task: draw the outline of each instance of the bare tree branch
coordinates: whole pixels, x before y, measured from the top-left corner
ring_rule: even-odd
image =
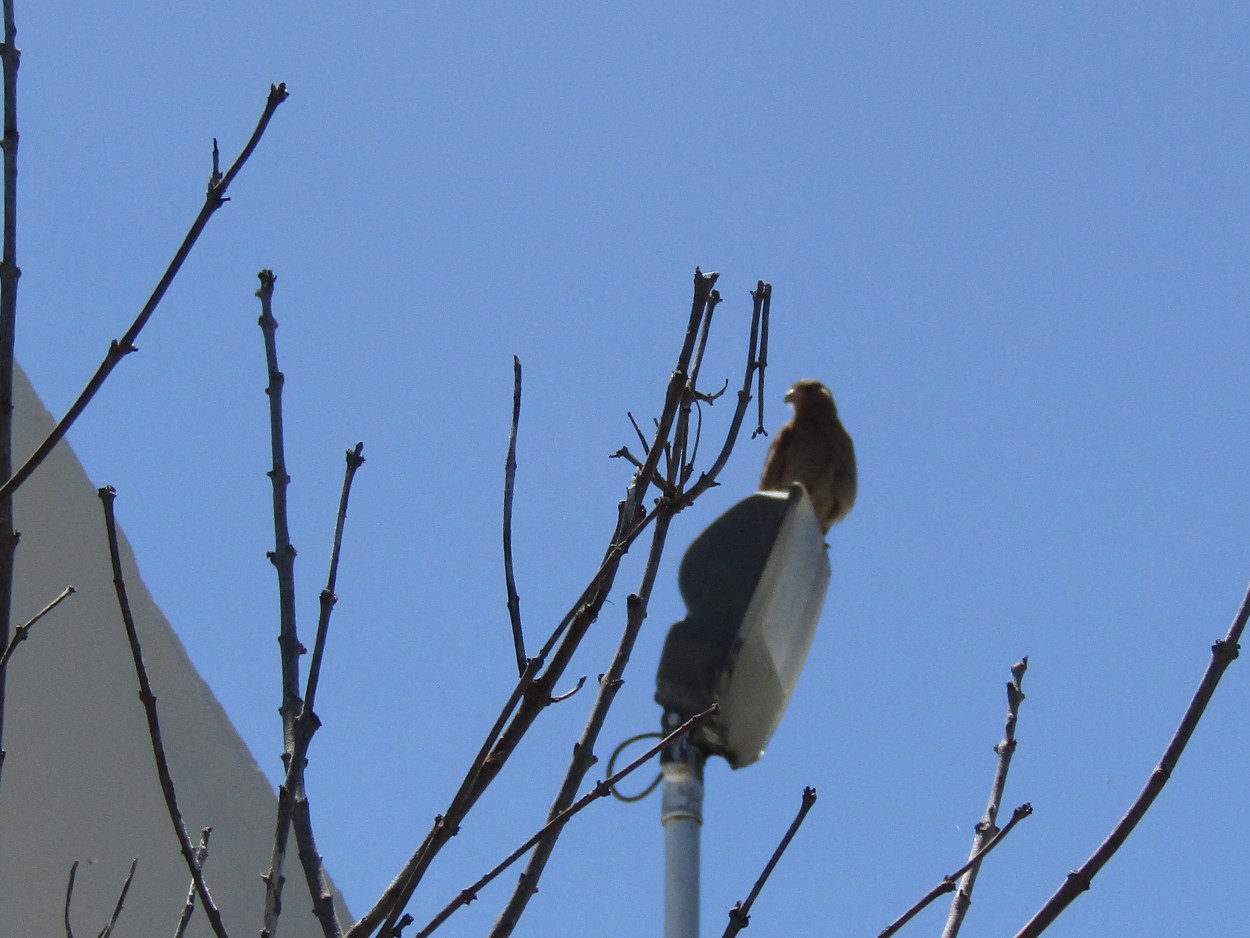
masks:
[[[763,380],[764,362],[760,356],[759,335],[766,334],[770,310],[771,285],[760,280],[757,289],[752,292],[753,310],[743,384],[738,393],[738,401],[721,451],[709,469],[701,473],[699,479],[677,499],[676,511],[688,506],[708,489],[717,484],[717,479],[726,464],[739,435],[751,394],[752,376],[758,375],[760,400],[763,398]]]
[[[1031,815],[1033,807],[1027,803],[1016,808],[1009,822],[1001,829],[996,829],[994,834],[959,868],[945,877],[923,897],[879,934],[878,938],[889,938],[898,932],[907,922],[941,895],[955,891],[958,878],[974,867],[978,867],[987,854],[1001,842],[1020,820]]]
[[[571,698],[581,690],[585,683],[586,679],[586,675],[581,675],[576,683],[571,689],[560,694],[555,695],[549,698],[549,704],[554,704],[562,702]]]
[[[269,382],[265,390],[269,401],[272,466],[267,475],[271,479],[275,546],[268,556],[277,573],[279,598],[279,642],[281,666],[281,702],[279,710],[283,725],[283,762],[288,779],[295,763],[296,721],[302,709],[299,684],[299,658],[306,650],[298,638],[295,598],[294,563],[296,552],[290,541],[286,492],[290,479],[285,466],[282,408],[283,375],[278,366],[276,346],[277,322],[272,313],[272,299],[276,277],[271,269],[263,269],[257,274],[261,284],[255,294],[260,298],[262,311],[258,321],[263,333]],[[283,870],[292,810],[290,785],[280,787],[274,845],[270,867],[261,877],[266,886],[261,938],[267,938],[276,931],[285,877]]]
[[[4,673],[8,663],[18,645],[28,637],[30,629],[49,612],[75,592],[74,586],[67,586],[60,594],[30,619],[13,630],[13,636],[8,646],[0,657],[0,676]]]
[[[346,468],[336,520],[334,539],[326,586],[320,594],[320,615],[301,713],[297,720],[294,757],[289,766],[284,787],[291,793],[292,817],[301,863],[314,905],[314,912],[326,936],[338,936],[342,933],[321,856],[316,847],[305,783],[305,770],[311,739],[320,726],[314,707],[331,613],[337,598],[335,591],[343,535],[352,483],[359,467],[364,463],[363,444],[358,442],[355,448],[346,452]]]
[[[354,448],[346,451],[346,468],[336,518],[333,544],[326,585],[320,595],[320,613],[304,696],[301,717],[315,720],[314,706],[330,619],[337,597],[335,590],[348,504],[352,485],[356,473],[365,461],[362,442],[358,442]]]
[[[771,285],[760,280],[754,295],[759,295],[762,300],[762,312],[757,363],[758,367],[758,425],[752,433],[752,439],[759,435],[767,435],[764,425],[764,408],[765,404],[764,385],[764,375],[767,364],[767,359],[771,295]]]
[[[339,504],[327,583],[320,596],[320,614],[304,697],[299,695],[299,658],[306,650],[299,640],[295,607],[294,559],[297,552],[290,543],[286,491],[289,480],[285,464],[281,400],[284,378],[278,367],[276,344],[277,322],[272,313],[272,298],[276,277],[270,269],[259,271],[260,287],[256,293],[263,307],[259,322],[264,338],[269,379],[268,388],[273,466],[269,473],[272,484],[275,550],[268,555],[278,573],[282,680],[283,691],[280,711],[283,720],[285,781],[280,788],[274,843],[270,867],[262,876],[266,891],[262,936],[272,935],[276,930],[285,878],[283,870],[290,829],[294,825],[301,863],[314,905],[314,911],[327,937],[342,934],[319,852],[316,848],[304,780],[308,748],[320,722],[313,709],[332,609],[337,599],[335,589],[343,533],[352,481],[364,459],[362,442],[346,453],[347,465]]]
[[[1239,642],[1250,614],[1250,590],[1248,590],[1226,636],[1213,644],[1211,660],[1158,766],[1153,770],[1141,792],[1104,841],[1079,869],[1070,872],[1061,886],[1017,934],[1015,938],[1036,938],[1084,891],[1090,888],[1093,879],[1127,839],[1168,781],[1218,685],[1222,675],[1239,653]]]
[[[38,467],[78,418],[118,363],[127,355],[136,350],[134,342],[158,306],[212,215],[228,200],[225,192],[259,142],[275,110],[288,97],[285,84],[271,85],[265,108],[251,137],[224,176],[214,172],[207,190],[204,204],[171,262],[139,314],[121,339],[114,340],[99,367],[79,396],[47,437],[14,475],[0,486],[0,502],[11,495]]]
[[[122,571],[114,511],[115,488],[106,486],[97,490],[103,506],[115,588],[140,688],[139,696],[145,711],[153,753],[161,789],[176,837],[208,919],[217,938],[228,938],[219,912],[210,894],[184,824],[163,744],[156,704],[143,660],[141,647],[129,603]]]
[[[284,762],[289,766],[294,737],[294,722],[300,711],[299,657],[307,651],[299,641],[296,618],[294,568],[295,549],[290,540],[286,494],[290,479],[285,463],[282,400],[284,377],[278,366],[276,343],[277,322],[272,313],[272,299],[276,276],[266,268],[258,273],[261,285],[256,294],[261,300],[262,312],[258,322],[263,332],[269,381],[266,391],[269,401],[272,465],[268,473],[272,485],[273,517],[275,533],[275,547],[268,557],[276,570],[279,584],[280,645],[282,674],[282,700],[280,709],[284,728]]]
[[[323,858],[317,849],[311,819],[309,802],[303,790],[301,777],[300,794],[295,797],[292,819],[299,857],[313,903],[313,913],[321,926],[326,938],[341,938],[342,928],[338,920],[328,878],[325,872]]]
[[[116,903],[110,920],[100,932],[97,938],[110,938],[114,928],[120,916],[121,912],[138,864],[138,857],[134,857]]]
[[[18,282],[20,277],[16,254],[17,208],[17,156],[19,141],[16,112],[17,100],[17,75],[20,62],[20,52],[16,45],[14,0],[3,0],[4,30],[3,45],[0,49],[0,68],[3,72],[3,137],[0,141],[3,157],[3,244],[0,255],[0,476],[8,477],[12,471],[13,455],[13,374]],[[0,495],[0,649],[9,647],[15,553],[19,536],[15,528],[12,497],[10,492]],[[5,754],[3,742],[6,684],[5,672],[0,668],[0,773],[3,768]]]
[[[68,880],[64,908],[64,925],[66,934],[66,938],[74,938],[70,918],[73,891],[79,862],[76,859],[71,865]]]
[[[381,926],[381,934],[394,933],[406,905],[434,857],[459,830],[460,822],[501,770],[513,750],[554,696],[553,690],[591,624],[595,621],[613,586],[621,560],[637,538],[663,511],[647,513],[643,503],[669,441],[669,437],[687,382],[687,373],[705,307],[717,276],[696,270],[694,301],[677,367],[670,379],[656,433],[619,506],[617,521],[600,567],[538,652],[527,661],[526,672],[522,675],[447,810],[436,817],[434,827],[372,908],[347,933],[347,938],[365,938]]]
[[[817,794],[815,788],[808,786],[804,790],[798,812],[745,900],[735,904],[729,913],[729,924],[723,934],[723,938],[731,938],[749,925],[751,908],[781,857],[817,799]]]
[[[707,306],[700,325],[700,335],[690,368],[690,379],[688,383],[692,388],[697,387],[704,355],[709,336],[715,307],[721,302],[720,292],[714,289],[709,293]]]
[[[511,935],[534,892],[567,819],[564,813],[588,772],[597,760],[594,747],[612,704],[623,682],[623,674],[646,616],[647,604],[657,575],[672,515],[662,514],[657,521],[652,536],[652,543],[639,590],[627,598],[627,622],[617,652],[607,673],[600,678],[599,690],[582,734],[573,749],[573,757],[549,813],[550,822],[544,829],[509,901],[490,932],[493,938]]]
[[[183,938],[194,911],[196,898],[196,888],[194,880],[189,887],[186,900],[173,938]],[[208,855],[208,842],[212,831],[212,827],[203,827],[200,832],[200,840],[195,852],[197,862],[202,870]]]
[[[691,491],[683,491],[674,498],[661,498],[652,514],[655,519],[651,545],[638,591],[628,597],[626,623],[610,667],[600,681],[598,694],[548,816],[553,820],[572,801],[586,774],[597,760],[593,749],[623,679],[624,671],[642,627],[672,518],[701,492],[716,484],[716,477],[734,443],[750,396],[749,390],[739,399],[718,464],[701,476]],[[682,469],[688,445],[690,404],[699,395],[692,382],[691,369],[697,337],[713,303],[715,274],[704,275],[696,268],[695,296],[683,346],[670,381],[665,403],[646,459],[635,473],[623,505],[618,530],[627,529],[641,514],[650,474],[663,453],[668,458],[666,479],[674,487],[687,475]],[[534,892],[564,824],[554,825],[535,847],[511,897],[492,929],[492,938],[511,935]],[[755,346],[759,313],[758,301],[748,350],[747,385],[757,364]],[[570,627],[552,664],[570,642],[578,643],[590,621],[579,632]]]
[[[516,446],[521,404],[522,380],[522,367],[519,358],[514,355],[514,384],[512,417],[505,468],[503,516],[503,549],[507,602],[519,675],[524,673],[526,656],[520,608],[520,599],[516,587],[513,564],[512,535],[512,519],[516,469]]]
[[[684,486],[693,470],[693,453],[690,441],[689,425],[691,410],[701,396],[697,390],[697,381],[714,311],[721,299],[719,291],[711,289],[700,318],[698,343],[692,354],[687,377],[679,405],[676,425],[672,436],[669,467],[666,479],[670,489],[665,494],[671,496],[679,487]],[[697,449],[697,439],[693,449]]]
[[[121,912],[138,864],[138,857],[134,857],[132,861],[126,878],[122,887],[110,920],[98,934],[98,938],[109,938]],[[73,938],[73,934],[70,916],[73,892],[79,863],[76,859],[71,866],[68,879],[63,917],[66,938]]]
[[[976,827],[970,857],[976,857],[985,845],[997,832],[996,821],[1001,805],[1010,763],[1016,747],[1015,733],[1020,705],[1025,698],[1022,688],[1022,680],[1028,665],[1027,656],[1011,667],[1012,679],[1007,685],[1008,710],[1002,739],[993,747],[998,759],[985,814]],[[979,862],[968,867],[953,900],[942,938],[956,938],[971,902],[971,896],[979,870]]]
[[[372,934],[385,917],[398,905],[405,904],[415,884],[439,847],[458,832],[458,827],[447,824],[448,814],[468,810],[476,796],[474,792],[479,787],[482,771],[487,764],[491,750],[526,691],[532,686],[533,680],[542,663],[540,657],[527,660],[526,669],[518,679],[474,759],[446,814],[437,815],[433,826],[424,840],[374,906],[347,931],[346,938],[363,938]]]
[[[417,934],[414,938],[426,938],[445,922],[456,910],[471,903],[481,890],[529,850],[551,830],[557,826],[562,825],[594,801],[610,794],[615,785],[650,760],[667,746],[682,738],[707,717],[717,712],[717,704],[693,716],[625,767],[600,781],[587,793],[548,822],[492,869],[466,888]]]

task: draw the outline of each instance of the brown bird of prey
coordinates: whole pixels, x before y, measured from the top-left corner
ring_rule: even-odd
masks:
[[[768,452],[760,482],[760,490],[787,490],[794,481],[802,483],[808,494],[824,532],[850,512],[855,500],[857,489],[857,470],[852,440],[840,421],[832,394],[824,384],[812,379],[804,379],[791,386],[784,399],[794,407],[794,418],[779,430]]]

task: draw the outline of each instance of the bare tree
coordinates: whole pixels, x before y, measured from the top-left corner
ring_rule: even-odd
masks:
[[[636,420],[637,451],[624,444],[615,455],[633,466],[597,568],[558,621],[536,626],[523,620],[513,566],[512,511],[522,396],[521,363],[514,360],[514,390],[503,486],[503,571],[518,678],[499,692],[498,713],[468,757],[458,789],[374,903],[356,922],[341,922],[315,835],[306,771],[319,721],[315,706],[333,608],[353,482],[364,461],[364,443],[349,446],[330,558],[308,665],[296,615],[295,551],[287,522],[287,472],[282,414],[283,375],[278,365],[274,272],[260,271],[260,319],[268,380],[274,546],[269,556],[277,574],[280,702],[284,773],[275,804],[273,848],[256,917],[261,936],[278,933],[292,833],[317,922],[326,938],[396,938],[413,922],[408,907],[432,865],[544,713],[583,688],[559,693],[571,661],[617,586],[623,558],[637,545],[645,555],[641,575],[625,598],[614,652],[592,689],[593,700],[540,829],[448,901],[419,934],[431,934],[489,883],[524,857],[524,866],[490,933],[501,938],[515,931],[567,824],[620,780],[691,729],[703,715],[694,717],[625,769],[589,783],[605,725],[638,641],[676,517],[715,486],[737,443],[754,393],[762,400],[771,312],[771,286],[758,281],[747,336],[729,336],[744,355],[735,401],[714,445],[703,440],[702,408],[712,408],[725,391],[706,391],[700,373],[720,298],[716,274],[695,269],[692,303],[677,337],[673,368],[646,433]],[[19,62],[13,0],[4,0],[4,43],[0,53],[4,85],[3,245],[0,260],[0,704],[0,747],[4,740],[5,674],[32,625],[73,592],[69,586],[32,620],[10,628],[17,534],[13,519],[13,495],[56,447],[117,366],[130,352],[213,215],[224,205],[228,188],[252,155],[288,91],[282,83],[271,86],[255,129],[224,172],[215,140],[205,201],[143,307],[120,338],[111,343],[95,373],[46,439],[16,469],[12,444],[14,343],[17,302],[17,75]],[[177,783],[166,756],[155,691],[147,674],[119,559],[113,490],[100,489],[120,617],[128,637],[160,787],[191,884],[178,927],[180,934],[197,905],[219,938],[227,934],[206,870],[208,828],[194,845],[178,808]],[[1212,661],[1168,749],[1129,812],[1084,865],[1070,875],[1018,935],[1040,935],[1108,861],[1160,793],[1237,648],[1250,611],[1249,592],[1226,636],[1214,645]],[[1031,808],[1023,804],[1001,829],[997,825],[1014,739],[1026,660],[1013,667],[1007,720],[989,802],[967,860],[881,934],[894,934],[922,907],[944,893],[957,893],[945,933],[950,938],[959,931],[980,864]],[[753,903],[816,797],[808,788],[798,814],[749,896],[730,911],[729,935],[746,928]],[[109,934],[122,911],[129,877],[104,932]],[[66,891],[64,926],[68,935],[75,866]]]

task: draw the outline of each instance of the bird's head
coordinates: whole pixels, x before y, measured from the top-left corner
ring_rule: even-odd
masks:
[[[793,384],[788,390],[785,397],[785,402],[791,404],[794,408],[796,415],[828,411],[836,413],[836,409],[832,393],[823,383],[814,379],[804,379]]]

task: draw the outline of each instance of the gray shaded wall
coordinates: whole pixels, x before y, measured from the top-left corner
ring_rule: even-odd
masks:
[[[117,932],[126,935],[172,935],[190,883],[160,793],[128,645],[116,604],[100,502],[94,486],[64,441],[17,494],[18,554],[13,621],[24,622],[70,583],[78,592],[34,629],[11,660],[4,745],[8,752],[0,792],[0,936],[60,936],[68,870],[75,859],[79,864],[71,918],[77,934],[96,934],[108,919],[133,856],[140,861]],[[264,890],[258,875],[269,865],[276,799],[272,789],[140,579],[125,535],[120,539],[127,587],[159,709],[165,743],[184,818],[195,841],[202,826],[213,826],[205,874],[231,935],[258,935]],[[23,459],[54,425],[22,372],[15,374],[15,459]],[[281,936],[320,936],[292,841],[288,851]],[[212,934],[198,910],[188,935]]]

